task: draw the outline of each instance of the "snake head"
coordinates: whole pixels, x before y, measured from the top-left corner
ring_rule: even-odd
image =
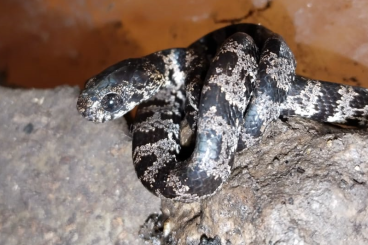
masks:
[[[157,67],[148,58],[141,58],[137,59],[130,59],[122,61],[114,65],[109,67],[97,75],[91,78],[86,82],[85,87],[80,94],[77,103],[77,109],[87,120],[95,122],[103,122],[118,118],[124,115],[131,110],[137,105],[143,101],[148,99],[154,95],[164,82],[164,77]]]

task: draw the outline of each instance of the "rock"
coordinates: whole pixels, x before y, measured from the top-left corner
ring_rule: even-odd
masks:
[[[134,173],[131,157],[131,140],[127,135],[127,128],[124,119],[103,124],[95,124],[88,122],[79,115],[75,108],[78,88],[60,87],[53,90],[27,90],[0,88],[1,127],[0,144],[0,244],[159,244],[223,245],[230,244],[368,244],[368,130],[343,129],[298,118],[277,121],[268,128],[260,143],[237,156],[233,173],[227,184],[214,196],[201,202],[188,204],[163,200],[161,217],[157,213],[160,209],[160,200],[145,190]]]
[[[1,111],[0,122],[0,233],[0,244],[14,245],[23,244],[104,244],[145,244],[138,234],[140,227],[151,213],[159,211],[160,200],[145,190],[136,176],[131,159],[131,140],[123,130],[127,128],[124,120],[97,125],[87,121],[79,115],[75,107],[77,96],[79,92],[77,88],[61,87],[51,90],[15,90],[0,87],[0,107]]]
[[[368,135],[367,130],[340,129],[336,127],[297,118],[291,118],[285,122],[280,120],[268,128],[260,144],[237,156],[232,176],[226,185],[214,196],[199,203],[185,204],[166,200],[162,202],[162,209],[165,220],[161,237],[162,244],[229,244],[233,245],[238,244],[368,244]]]

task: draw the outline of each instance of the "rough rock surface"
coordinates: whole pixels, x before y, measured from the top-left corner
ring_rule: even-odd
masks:
[[[0,87],[0,150],[0,245],[83,244],[119,245],[126,244],[145,244],[138,236],[139,228],[151,213],[159,211],[160,200],[144,189],[135,174],[131,158],[131,141],[123,131],[126,127],[124,120],[98,125],[88,122],[78,114],[75,108],[78,88],[62,87],[51,90],[14,90]]]
[[[230,180],[221,191],[211,198],[198,203],[188,204],[176,203],[166,200],[162,202],[162,216],[149,215],[160,210],[160,200],[145,190],[137,179],[132,166],[130,138],[125,135],[127,129],[124,120],[98,125],[88,122],[77,114],[75,106],[78,89],[62,87],[52,90],[25,90],[0,88],[0,108],[2,112],[0,119],[0,244],[105,244],[198,244],[202,245],[251,244],[368,244],[368,130],[342,129],[301,119],[280,120],[269,127],[261,143],[238,155],[234,172]]]
[[[225,245],[248,244],[368,244],[368,135],[366,130],[341,129],[331,126],[295,118],[284,122],[280,120],[269,128],[261,143],[241,154],[237,157],[235,170],[230,180],[221,191],[211,198],[198,203],[190,204],[177,203],[167,200],[162,202],[163,220],[163,233],[157,233],[152,240],[154,245],[160,241],[164,244],[221,244]]]

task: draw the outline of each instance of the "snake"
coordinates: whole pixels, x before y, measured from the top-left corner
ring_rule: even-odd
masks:
[[[161,50],[139,58],[126,59],[107,68],[87,81],[77,100],[77,109],[87,120],[98,123],[109,121],[121,117],[138,106],[132,129],[132,156],[136,174],[144,186],[151,192],[160,197],[185,202],[197,201],[211,196],[221,189],[231,174],[235,154],[245,150],[258,142],[266,128],[274,121],[281,117],[298,116],[321,122],[350,125],[361,128],[368,127],[368,89],[312,79],[295,74],[296,63],[293,53],[282,37],[259,24],[243,23],[220,28],[207,34],[187,47]],[[182,133],[185,128],[189,129],[190,141],[184,142]]]

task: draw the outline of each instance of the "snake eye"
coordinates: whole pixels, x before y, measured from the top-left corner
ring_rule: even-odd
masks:
[[[117,94],[113,93],[108,93],[110,94],[105,95],[101,101],[101,105],[103,109],[109,112],[114,112],[118,110],[122,107],[123,103],[123,101],[121,97]]]

